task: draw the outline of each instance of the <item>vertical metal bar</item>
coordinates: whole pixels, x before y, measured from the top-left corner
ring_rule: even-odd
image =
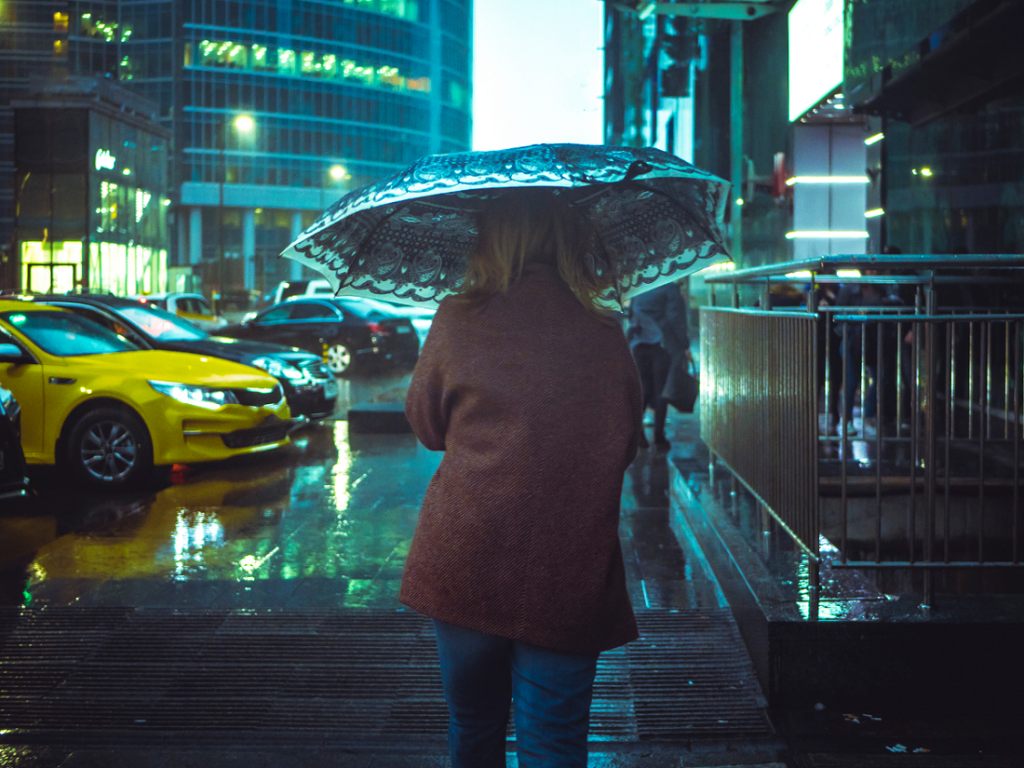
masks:
[[[920,382],[921,378],[920,363],[920,346],[921,326],[920,322],[913,322],[912,327],[912,341],[911,350],[913,370],[912,399],[910,419],[910,435],[911,441],[910,460],[910,470],[908,494],[908,543],[909,551],[908,562],[913,563],[916,558],[916,483],[917,467],[919,456],[919,437],[920,427],[918,415],[920,396]]]
[[[936,402],[935,349],[935,335],[936,327],[934,322],[928,322],[926,328],[926,348],[925,353],[928,371],[926,401],[926,444],[925,448],[926,464],[924,473],[926,514],[925,519],[926,530],[923,539],[923,555],[925,562],[932,562],[934,539],[935,485],[936,480],[935,459],[936,447],[935,430]],[[934,603],[934,583],[932,569],[926,569],[924,575],[924,604],[931,607]],[[929,301],[929,314],[934,313],[933,301]]]
[[[1011,411],[1010,404],[1010,372],[1011,374],[1010,353],[1011,323],[1009,320],[1004,324],[1004,370],[1003,374],[1004,384],[1003,414],[1004,429],[1003,440],[1009,439],[1010,422],[1009,415]]]
[[[902,405],[903,398],[902,393],[904,384],[902,371],[903,367],[903,342],[904,336],[903,323],[898,319],[896,323],[896,391],[897,395],[896,402],[896,438],[902,437],[902,424],[903,420]],[[901,316],[897,315],[897,319]]]
[[[943,531],[944,545],[944,562],[948,563],[950,559],[949,547],[950,543],[951,501],[950,493],[951,477],[951,445],[954,433],[955,406],[955,347],[953,340],[955,326],[953,322],[947,322],[946,327],[946,380],[948,407],[946,415],[944,455],[944,527]]]
[[[993,324],[990,322],[986,322],[986,364],[984,368],[985,384],[985,406],[982,410],[982,414],[984,419],[984,430],[987,439],[992,440],[992,413],[991,415],[993,387],[992,366]]]
[[[878,322],[876,330],[876,372],[875,376],[876,398],[876,455],[875,459],[876,501],[875,562],[881,562],[882,513],[882,489],[883,427],[885,414],[884,409],[884,394],[881,390],[883,357],[883,322]]]
[[[978,454],[979,462],[978,485],[978,496],[979,524],[978,535],[978,563],[984,563],[985,493],[984,494],[986,432],[983,425],[978,429]],[[990,330],[987,323],[983,321],[979,324],[979,370],[984,371],[989,363],[986,357],[987,343]],[[979,410],[983,420],[988,406],[985,388],[981,390],[982,401]]]
[[[1014,453],[1013,488],[1012,557],[1015,564],[1020,564],[1019,543],[1019,526],[1021,514],[1019,493],[1020,481],[1020,454],[1022,430],[1021,401],[1022,362],[1021,358],[1022,336],[1022,323],[1018,320],[1015,325],[1014,353],[1015,357],[1014,370]]]
[[[975,324],[972,319],[968,324],[969,332],[969,345],[968,352],[969,356],[968,375],[968,441],[974,438],[974,420],[976,389],[975,356],[975,345],[974,336]]]
[[[865,420],[867,393],[868,388],[867,379],[866,350],[866,345],[868,329],[866,324],[859,324],[860,334],[860,348],[859,352],[860,360],[860,375],[859,388],[861,407],[861,437],[865,438]]]
[[[825,380],[824,389],[825,405],[826,441],[830,438],[828,430],[828,421],[830,406],[832,399],[831,347],[833,334],[832,313],[828,311],[823,311],[825,340]]]
[[[809,503],[810,522],[812,535],[812,545],[816,553],[820,555],[819,542],[821,528],[820,511],[820,461],[817,448],[817,416],[820,405],[816,402],[814,407],[813,436],[809,454],[811,476],[809,487],[810,496]],[[809,325],[810,344],[812,351],[813,362],[809,374],[809,383],[817,399],[818,392],[817,381],[817,373],[819,362],[817,358],[819,349],[815,335],[820,328],[820,324],[815,320],[813,325]]]
[[[840,412],[839,417],[841,424],[840,458],[841,472],[841,532],[840,536],[841,548],[841,562],[845,563],[847,559],[847,526],[848,504],[847,469],[850,447],[846,415],[847,407],[847,381],[849,373],[845,360],[849,350],[849,322],[843,322],[843,330],[841,352],[841,362],[842,372],[840,398]]]

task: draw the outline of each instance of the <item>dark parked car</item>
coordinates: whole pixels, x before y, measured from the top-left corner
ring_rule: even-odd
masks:
[[[28,480],[26,476],[26,464],[20,440],[20,406],[10,391],[0,386],[0,500],[23,497],[28,495]],[[0,335],[0,345],[4,344],[6,340],[4,336]]]
[[[144,348],[187,352],[234,361],[263,369],[280,382],[293,417],[320,418],[332,414],[338,395],[337,381],[320,357],[302,350],[259,341],[241,341],[214,336],[162,309],[136,300],[101,294],[53,295],[35,297],[34,301],[62,307],[93,321],[135,342]]]
[[[381,305],[371,306],[358,298],[337,297],[318,299],[291,299],[272,306],[248,321],[217,331],[218,335],[244,339],[256,339],[296,346],[321,355],[332,372],[344,376],[358,366],[373,362],[389,362],[399,365],[413,365],[418,358],[419,344],[416,332],[410,320],[388,311]]]

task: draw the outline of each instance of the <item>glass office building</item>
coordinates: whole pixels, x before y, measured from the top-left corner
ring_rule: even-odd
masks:
[[[470,0],[169,0],[163,2],[123,0],[119,4],[119,79],[160,105],[161,115],[173,132],[176,200],[175,247],[169,289],[184,289],[195,275],[209,294],[246,289],[264,292],[281,280],[301,276],[300,266],[278,259],[279,252],[323,210],[349,189],[389,175],[423,154],[467,150],[470,142]]]
[[[472,0],[73,0],[36,4],[35,32],[51,23],[54,31],[25,58],[26,66],[56,68],[73,73],[107,72],[158,106],[158,120],[171,134],[167,290],[201,287],[206,293],[265,292],[279,281],[301,276],[301,266],[276,258],[282,249],[324,209],[351,188],[389,175],[423,154],[469,150],[470,128]]]

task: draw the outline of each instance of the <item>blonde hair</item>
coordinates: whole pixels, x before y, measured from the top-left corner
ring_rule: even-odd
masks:
[[[469,257],[465,279],[458,293],[462,300],[475,303],[481,302],[507,290],[510,284],[519,279],[526,264],[538,261],[556,267],[560,276],[584,307],[595,314],[604,317],[606,312],[597,304],[596,298],[611,286],[613,281],[609,274],[599,275],[588,255],[593,240],[593,228],[587,220],[551,191],[539,189],[516,189],[510,193],[486,202],[477,219],[479,236]]]

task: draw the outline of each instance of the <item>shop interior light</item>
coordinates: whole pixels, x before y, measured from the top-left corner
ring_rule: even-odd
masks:
[[[865,218],[873,218],[885,215],[884,209],[880,208],[875,208],[877,209],[872,209],[865,212]]]
[[[784,276],[787,278],[794,279],[809,279],[812,277],[812,273],[809,271],[797,271],[795,272],[788,273]]]
[[[860,270],[853,269],[841,270],[841,269],[836,271],[836,276],[843,278],[858,278],[862,276]]]
[[[864,140],[864,144],[869,146],[874,144],[884,139],[884,133],[879,132],[869,137]]]
[[[794,231],[786,234],[786,239],[866,239],[870,235],[865,231]]]

